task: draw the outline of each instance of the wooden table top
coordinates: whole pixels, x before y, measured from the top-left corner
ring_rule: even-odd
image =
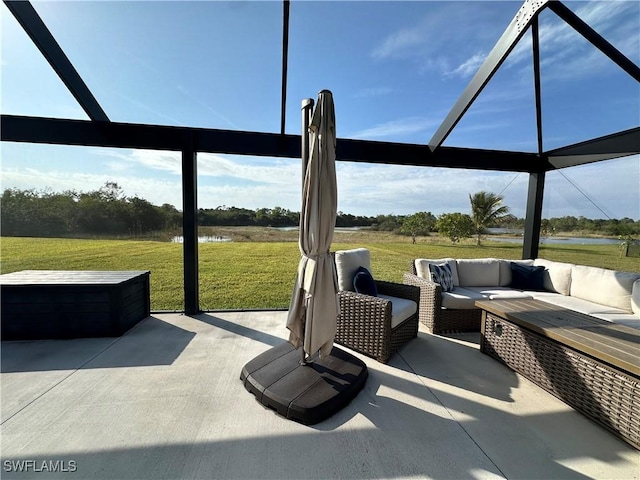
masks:
[[[151,271],[76,271],[54,270],[24,270],[0,275],[0,285],[24,286],[37,285],[47,286],[66,285],[114,285],[119,284],[143,275],[148,275]]]
[[[537,300],[504,300],[476,301],[477,307],[541,335],[552,339],[640,377],[640,330],[622,325],[619,325],[568,309]]]

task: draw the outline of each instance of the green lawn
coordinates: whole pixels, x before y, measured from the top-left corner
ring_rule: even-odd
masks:
[[[177,243],[134,240],[106,240],[23,238],[2,237],[0,248],[1,273],[30,269],[99,270],[151,270],[151,305],[153,310],[183,310],[182,263],[182,245]],[[200,303],[202,310],[284,308],[288,306],[300,254],[296,242],[236,242],[199,244]],[[373,275],[381,280],[400,281],[412,258],[439,258],[443,257],[466,258],[490,257],[510,259],[521,259],[521,245],[491,242],[479,248],[471,244],[453,245],[433,240],[412,244],[405,237],[390,237],[382,240],[374,235],[368,242],[366,237],[360,235],[352,239],[342,235],[332,246],[332,250],[365,247],[371,250]],[[640,272],[640,258],[620,258],[618,245],[548,245],[541,247],[539,256],[547,259],[634,272]]]

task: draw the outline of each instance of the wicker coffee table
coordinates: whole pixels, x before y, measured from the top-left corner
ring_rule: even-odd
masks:
[[[482,310],[482,326],[481,351],[501,361],[591,419],[608,429],[636,448],[640,449],[640,330],[615,324],[537,300],[495,300],[476,302],[476,306]]]

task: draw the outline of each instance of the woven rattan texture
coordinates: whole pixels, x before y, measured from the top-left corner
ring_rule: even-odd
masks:
[[[636,448],[640,449],[640,379],[618,369],[603,363],[552,340],[520,327],[492,314],[487,313],[482,342],[483,351],[501,361],[574,408],[622,438]]]
[[[419,319],[421,323],[427,327],[428,332],[436,334],[442,333],[455,332],[480,331],[481,321],[481,310],[477,309],[463,309],[459,310],[442,308],[442,290],[440,285],[417,276],[413,260],[410,264],[411,273],[404,273],[403,280],[404,284],[416,286],[420,288],[420,300]]]
[[[337,324],[335,342],[371,357],[381,362],[386,363],[393,352],[413,338],[417,337],[418,325],[418,313],[409,318],[395,328],[391,329],[391,320],[392,302],[382,298],[369,296],[349,291],[340,291],[338,295],[341,312]],[[380,281],[376,281],[378,293],[412,300],[419,304],[420,294],[418,288],[412,286]]]

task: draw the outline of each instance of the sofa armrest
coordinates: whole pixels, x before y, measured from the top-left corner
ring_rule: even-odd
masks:
[[[351,291],[338,291],[338,298],[341,311],[341,316],[355,316],[366,311],[371,317],[384,319],[387,315],[390,323],[392,305],[391,301],[379,297],[375,297]]]
[[[442,287],[438,284],[409,273],[405,273],[403,276],[403,282],[404,284],[418,287],[420,291],[420,304],[424,303],[426,305],[437,305],[437,308],[440,308],[442,303]]]
[[[420,291],[419,287],[412,285],[376,280],[376,286],[379,294],[386,295],[411,300],[418,304],[420,299]]]
[[[441,312],[442,302],[442,289],[440,285],[429,280],[427,280],[410,273],[403,274],[403,284],[415,286],[419,288],[420,295],[419,304],[419,316],[420,322],[427,326],[430,331],[433,331],[434,325]]]
[[[335,341],[338,343],[375,358],[382,362],[386,362],[391,353],[391,318],[392,302],[386,299],[365,295],[350,291],[338,291],[338,298],[340,309],[340,315],[337,322]]]

